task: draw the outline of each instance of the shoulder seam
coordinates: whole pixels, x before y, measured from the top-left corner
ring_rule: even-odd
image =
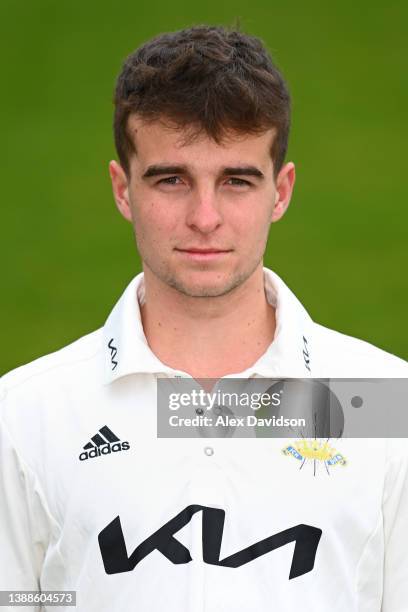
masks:
[[[5,382],[3,381],[6,392],[10,390],[10,391],[26,383],[30,380],[38,376],[40,376],[57,368],[71,365],[92,359],[101,350],[101,346],[98,346],[92,353],[84,357],[78,357],[70,360],[70,359],[56,363],[27,375],[26,377],[22,379],[10,384],[10,386]],[[1,377],[0,382],[7,374],[7,373]]]
[[[341,341],[348,342],[353,345],[352,347],[348,346],[347,349],[359,354],[369,354],[374,351],[379,356],[386,358],[397,360],[402,363],[408,365],[408,362],[402,357],[393,353],[388,350],[376,345],[369,341],[364,339],[349,335],[348,334],[334,329],[328,328],[320,324],[315,322],[315,326],[317,326],[323,334],[327,332],[334,335],[340,343]]]
[[[15,451],[19,462],[25,473],[30,474],[32,479],[37,485],[40,496],[41,502],[43,505],[44,509],[54,525],[56,526],[60,532],[61,528],[58,522],[50,510],[42,487],[39,479],[37,475],[33,469],[25,460],[22,456],[20,451],[13,438],[0,413],[0,425],[8,438],[12,447]],[[2,399],[2,404],[4,401]]]

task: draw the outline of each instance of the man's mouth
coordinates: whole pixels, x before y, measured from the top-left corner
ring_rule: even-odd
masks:
[[[204,248],[188,247],[184,249],[176,249],[176,250],[184,252],[203,254],[218,253],[223,253],[231,251],[226,249],[210,248]]]
[[[233,250],[230,249],[206,248],[188,247],[184,249],[176,248],[175,250],[181,254],[181,255],[197,261],[208,261],[222,258]]]

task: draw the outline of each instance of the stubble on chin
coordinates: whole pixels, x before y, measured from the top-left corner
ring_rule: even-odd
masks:
[[[149,268],[150,273],[157,277],[161,282],[188,297],[200,298],[215,297],[221,297],[233,291],[240,286],[254,273],[262,259],[253,262],[253,265],[243,271],[232,273],[226,277],[223,281],[219,281],[211,285],[208,283],[198,283],[183,281],[182,275],[168,269],[160,269],[160,267],[152,267],[148,261],[144,260],[144,265]],[[206,270],[203,266],[202,271]]]

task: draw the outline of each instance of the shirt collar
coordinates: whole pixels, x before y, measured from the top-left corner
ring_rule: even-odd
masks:
[[[274,340],[258,361],[245,371],[229,375],[223,378],[260,376],[271,377],[307,377],[312,375],[312,320],[302,305],[278,275],[264,266],[264,286],[267,299],[276,309],[276,328]],[[103,336],[105,357],[104,362],[104,380],[106,384],[129,374],[144,373],[177,375],[178,371],[162,363],[151,350],[146,339],[141,320],[140,305],[144,300],[144,276],[143,272],[133,278],[111,312],[103,328]]]
[[[313,322],[307,311],[281,278],[273,271],[264,267],[264,281],[265,291],[268,302],[275,307],[276,325],[275,335],[273,341],[269,346],[267,350],[260,358],[247,372],[254,369],[260,376],[273,377],[296,377],[305,378],[312,375],[312,338]]]

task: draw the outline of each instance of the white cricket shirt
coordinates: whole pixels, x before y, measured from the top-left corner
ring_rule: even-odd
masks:
[[[315,476],[308,461],[301,471],[295,456],[281,451],[290,441],[271,439],[157,439],[156,377],[188,376],[161,363],[148,346],[141,323],[139,304],[144,298],[143,273],[131,281],[103,327],[68,346],[8,373],[1,381],[0,434],[0,590],[76,590],[78,612],[272,612],[408,612],[408,456],[406,439],[341,439],[335,448],[348,464],[334,466],[329,475],[320,466]],[[408,377],[408,363],[369,344],[315,324],[291,291],[273,271],[264,268],[266,298],[276,307],[277,330],[270,348],[252,367],[229,377]]]

